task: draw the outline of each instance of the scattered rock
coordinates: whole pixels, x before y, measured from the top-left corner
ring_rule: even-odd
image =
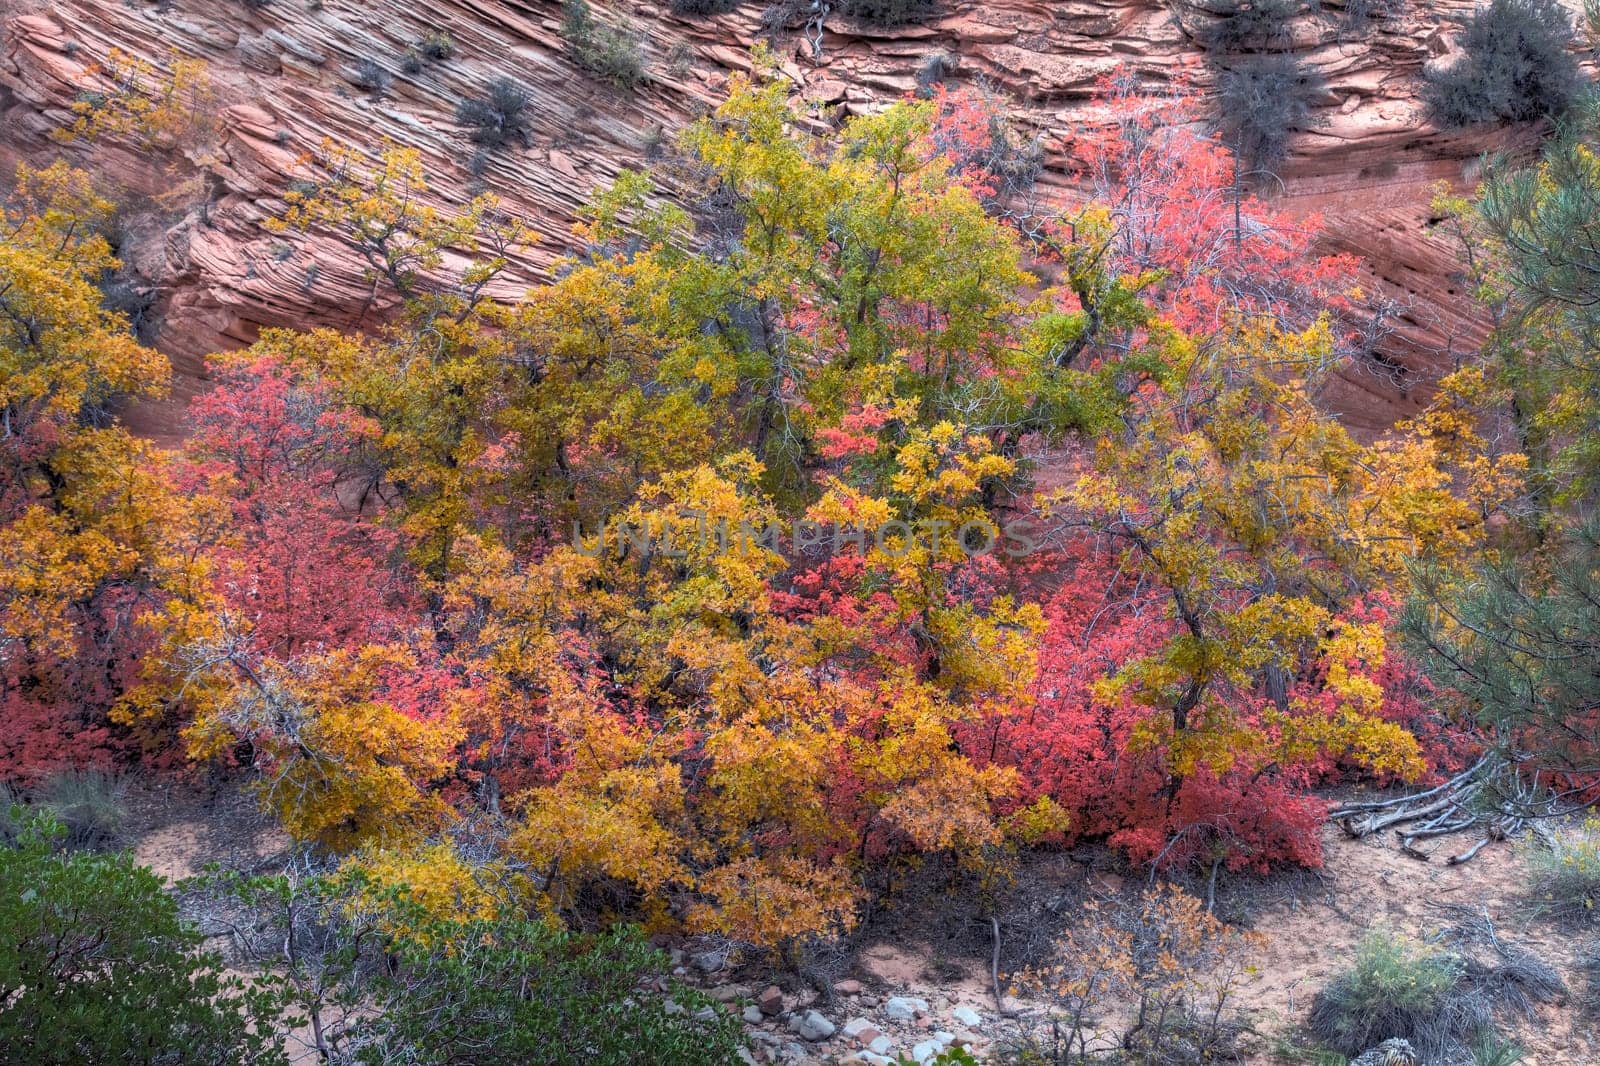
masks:
[[[760,1008],[755,1005],[751,1005],[744,1008],[742,1014],[743,1020],[749,1024],[759,1024],[764,1020],[764,1016]]]
[[[862,985],[860,981],[852,979],[847,979],[835,983],[833,987],[836,993],[842,995],[858,995],[862,990]]]
[[[895,996],[888,999],[883,1006],[883,1013],[889,1019],[899,1021],[913,1021],[920,1014],[924,1014],[930,1009],[926,1000],[914,997]]]
[[[976,1028],[981,1025],[982,1019],[978,1012],[967,1006],[961,1005],[954,1008],[951,1012],[951,1017],[960,1024],[968,1028]]]
[[[783,996],[781,990],[776,986],[769,986],[760,993],[757,999],[757,1005],[762,1013],[769,1016],[775,1016],[783,1011]]]
[[[789,1026],[797,1035],[808,1041],[820,1042],[833,1036],[836,1030],[835,1025],[816,1010],[808,1010],[790,1017]]]
[[[726,957],[725,953],[709,951],[695,954],[692,958],[692,962],[695,968],[707,975],[712,975],[722,970],[726,964]]]

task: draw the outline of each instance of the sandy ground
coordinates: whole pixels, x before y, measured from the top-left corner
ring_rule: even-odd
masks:
[[[1245,1061],[1253,1066],[1296,1062],[1275,1055],[1270,1037],[1291,1034],[1304,1021],[1315,994],[1349,966],[1356,945],[1371,929],[1382,926],[1426,939],[1460,920],[1446,908],[1456,905],[1487,915],[1502,941],[1522,947],[1555,966],[1569,985],[1566,1001],[1538,1007],[1534,1019],[1506,1019],[1505,1031],[1524,1051],[1522,1066],[1593,1066],[1600,1063],[1600,1032],[1573,1005],[1588,995],[1576,959],[1586,943],[1600,943],[1600,933],[1577,934],[1530,913],[1523,844],[1494,843],[1463,866],[1446,866],[1444,860],[1474,842],[1471,838],[1441,838],[1432,842],[1433,860],[1425,863],[1401,853],[1391,837],[1352,841],[1330,824],[1324,829],[1325,865],[1319,875],[1265,882],[1255,888],[1260,902],[1250,908],[1248,924],[1265,942],[1242,962],[1255,967],[1237,982],[1234,1001],[1259,1035]],[[911,944],[872,943],[862,951],[856,967],[892,988],[942,1004],[965,1003],[991,1013],[994,1005],[985,960],[969,959],[963,975],[948,981],[930,980],[929,948]],[[1118,877],[1083,869],[1081,875],[1096,892],[1135,890]]]

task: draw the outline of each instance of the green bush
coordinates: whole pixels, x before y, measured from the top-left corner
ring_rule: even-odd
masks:
[[[35,802],[64,828],[67,844],[75,848],[104,848],[118,846],[123,836],[126,818],[126,783],[115,774],[90,769],[59,772],[45,780],[34,794]]]
[[[1463,974],[1463,963],[1456,956],[1386,931],[1374,931],[1359,944],[1352,967],[1316,996],[1308,1021],[1309,1030],[1327,1047],[1347,1055],[1356,1055],[1390,1038],[1404,1038],[1421,1047],[1439,1045],[1436,1029],[1447,1013],[1448,1002]]]
[[[1541,914],[1560,920],[1586,924],[1600,923],[1600,819],[1590,818],[1579,833],[1557,836],[1551,849],[1529,849],[1527,856],[1534,906]]]
[[[399,965],[378,977],[370,995],[379,1008],[371,1020],[369,1062],[441,1063],[469,1061],[478,1066],[630,1066],[635,1063],[670,1063],[674,1066],[725,1066],[736,1061],[743,1029],[732,1015],[687,990],[675,991],[671,1000],[639,990],[640,980],[671,965],[634,930],[622,929],[602,934],[580,934],[557,930],[539,922],[513,918],[487,922],[428,922],[412,927],[392,948]]]
[[[1244,65],[1221,72],[1218,81],[1219,98],[1217,128],[1225,143],[1237,154],[1245,171],[1274,167],[1286,157],[1292,134],[1310,127],[1314,103],[1324,88],[1320,77],[1291,54],[1264,56]]]
[[[226,973],[218,956],[201,950],[202,937],[180,921],[175,903],[156,876],[124,854],[72,853],[57,849],[65,830],[46,815],[12,813],[19,826],[14,846],[0,847],[0,1041],[6,1061],[37,1066],[126,1063],[196,1066],[287,1063],[271,1035],[279,1018],[275,993]]]
[[[1493,121],[1524,121],[1563,114],[1582,92],[1583,81],[1576,59],[1569,49],[1575,37],[1569,12],[1558,0],[1493,0],[1474,14],[1464,29],[1461,44],[1466,55],[1453,66],[1429,76],[1422,97],[1434,122],[1445,129]]]
[[[639,33],[630,26],[614,26],[596,19],[586,0],[566,0],[561,35],[576,62],[589,71],[621,88],[632,88],[644,76],[643,43]]]
[[[21,831],[26,813],[20,794],[8,783],[0,781],[0,846],[12,846],[17,840]]]

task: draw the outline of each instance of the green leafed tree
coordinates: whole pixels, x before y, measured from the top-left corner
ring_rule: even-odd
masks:
[[[201,948],[202,936],[180,919],[176,901],[166,893],[159,878],[124,853],[72,853],[59,849],[60,827],[43,816],[19,814],[14,844],[0,851],[0,1001],[0,1058],[33,1066],[139,1063],[154,1066],[266,1066],[288,1062],[274,1036],[279,1013],[269,987],[225,972],[221,958]]]

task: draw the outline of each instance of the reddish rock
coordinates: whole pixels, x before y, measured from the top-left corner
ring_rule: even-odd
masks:
[[[767,986],[757,998],[757,1005],[763,1014],[770,1017],[780,1014],[783,1009],[783,996],[781,990],[775,986]]]
[[[480,181],[543,237],[518,258],[492,295],[513,301],[575,248],[570,226],[577,206],[624,167],[637,165],[660,137],[716,101],[728,70],[747,70],[762,18],[756,4],[720,16],[675,17],[665,3],[637,2],[627,10],[650,34],[648,76],[635,93],[618,92],[572,66],[561,38],[559,0],[443,0],[425,5],[392,0],[332,0],[316,5],[161,5],[109,0],[56,0],[39,11],[8,18],[0,64],[0,167],[58,153],[51,137],[112,47],[159,63],[175,52],[207,60],[221,98],[215,143],[195,147],[177,167],[196,190],[191,200],[158,214],[164,229],[139,256],[161,293],[162,346],[179,370],[173,399],[133,414],[132,423],[151,434],[175,433],[185,400],[200,387],[202,355],[250,342],[264,326],[372,326],[393,304],[373,294],[361,258],[326,235],[289,242],[261,227],[290,181],[307,178],[302,157],[323,141],[376,146],[385,138],[414,147],[423,155],[438,203],[461,203]],[[1437,373],[1484,338],[1486,321],[1458,280],[1454,251],[1426,228],[1434,183],[1469,184],[1483,152],[1531,147],[1534,131],[1441,133],[1427,124],[1417,98],[1423,64],[1453,47],[1455,17],[1476,7],[1479,0],[1436,0],[1377,23],[1361,38],[1340,35],[1334,14],[1297,20],[1293,46],[1329,86],[1310,132],[1297,136],[1281,171],[1283,204],[1293,213],[1324,215],[1330,250],[1352,252],[1368,260],[1367,292],[1404,303],[1379,366],[1350,370],[1333,395],[1355,429],[1374,430],[1419,410]],[[858,113],[905,95],[927,54],[949,55],[957,86],[982,80],[1010,98],[1020,132],[1039,137],[1049,156],[1040,180],[1043,200],[1066,204],[1075,194],[1068,167],[1077,138],[1106,118],[1090,105],[1098,78],[1123,65],[1161,85],[1177,63],[1201,58],[1193,35],[1175,23],[1171,5],[1119,0],[1064,7],[1039,0],[999,0],[955,5],[922,26],[886,30],[830,16],[817,57],[805,35],[794,33],[777,49],[781,68],[807,95],[837,101]],[[466,167],[476,150],[453,119],[456,105],[504,74],[524,84],[537,120],[532,144],[493,152],[480,180]],[[72,153],[138,194],[169,193],[179,184],[166,164],[112,142]],[[457,53],[414,74],[402,73],[401,56],[429,30],[449,26]],[[379,99],[351,91],[339,71],[368,58],[395,71],[393,86]]]

